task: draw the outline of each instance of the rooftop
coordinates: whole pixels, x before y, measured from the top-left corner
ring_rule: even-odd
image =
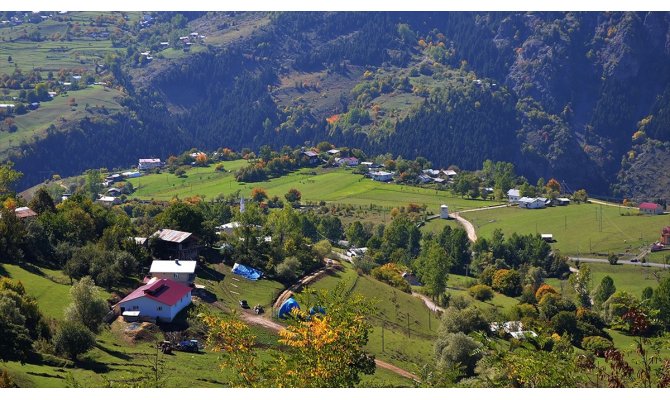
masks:
[[[192,233],[168,229],[160,229],[155,232],[152,236],[168,242],[181,243],[192,235]]]
[[[171,306],[175,305],[181,298],[191,291],[191,288],[187,286],[168,279],[152,279],[146,284],[136,289],[123,299],[121,300],[119,304],[132,300],[143,297]]]
[[[150,273],[171,273],[175,272],[182,273],[194,273],[196,268],[196,261],[176,260],[154,260],[151,265],[150,269]]]
[[[21,218],[19,219],[26,218],[37,216],[37,213],[32,210],[28,207],[20,207],[15,209],[15,213],[16,217]]]

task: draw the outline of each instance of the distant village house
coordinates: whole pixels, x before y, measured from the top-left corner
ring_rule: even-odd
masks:
[[[180,260],[153,260],[149,272],[152,277],[160,279],[168,279],[188,285],[193,284],[196,276],[195,272],[197,263],[196,261]]]
[[[664,210],[663,208],[660,204],[645,202],[640,204],[639,205],[639,211],[642,213],[652,215],[658,215],[663,214]]]
[[[115,311],[122,315],[130,315],[142,318],[150,318],[162,322],[172,322],[177,314],[191,303],[191,288],[181,283],[176,282],[169,279],[155,279],[150,280],[146,285],[139,287],[119,302],[115,307]]]
[[[148,170],[156,168],[160,168],[162,165],[161,159],[157,158],[153,158],[151,159],[139,159],[138,168],[140,171],[144,170]]]

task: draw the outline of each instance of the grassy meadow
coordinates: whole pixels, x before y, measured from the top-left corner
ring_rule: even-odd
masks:
[[[388,209],[399,206],[405,206],[410,203],[426,204],[430,213],[439,213],[440,204],[448,204],[451,212],[499,204],[493,201],[463,199],[449,192],[432,189],[377,182],[359,175],[353,174],[351,170],[339,168],[326,169],[322,168],[304,168],[281,177],[262,182],[249,183],[237,182],[233,172],[248,162],[244,160],[223,162],[227,172],[216,172],[213,166],[188,169],[186,177],[180,178],[166,172],[129,179],[136,189],[134,196],[143,199],[169,200],[176,196],[183,198],[196,195],[203,195],[207,198],[233,193],[239,190],[242,195],[248,198],[253,187],[263,187],[270,197],[276,195],[281,198],[293,187],[301,192],[303,202],[314,202],[325,201],[329,203],[342,204],[365,207],[374,206]]]
[[[493,231],[500,228],[506,236],[516,232],[520,234],[551,233],[555,240],[552,247],[570,255],[606,254],[610,252],[625,253],[635,257],[645,247],[658,240],[662,227],[670,224],[668,215],[651,216],[645,215],[621,215],[628,213],[636,213],[638,210],[592,204],[574,204],[564,207],[551,207],[544,209],[532,210],[513,207],[465,213],[461,216],[472,222],[479,236],[490,237]],[[602,228],[599,222],[602,211]]]

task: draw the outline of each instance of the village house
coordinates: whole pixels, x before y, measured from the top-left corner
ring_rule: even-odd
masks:
[[[107,196],[101,196],[100,198],[96,200],[96,202],[104,206],[111,207],[111,206],[121,204],[121,199],[117,197]]]
[[[518,201],[519,206],[520,208],[533,209],[538,209],[545,208],[546,206],[546,199],[537,198],[521,197]]]
[[[432,182],[433,180],[431,177],[426,174],[422,174],[418,176],[418,178],[420,183],[424,184]]]
[[[359,165],[359,160],[355,157],[346,157],[344,158],[336,158],[335,161],[339,166],[347,165],[345,166],[353,167]]]
[[[175,258],[183,260],[191,260],[197,258],[199,252],[200,246],[198,238],[191,233],[168,229],[160,229],[151,236],[157,239],[159,250]]]
[[[653,215],[658,215],[663,214],[664,210],[663,208],[660,204],[645,202],[640,204],[639,205],[639,210],[641,213]]]
[[[458,174],[457,172],[451,169],[447,169],[449,170],[443,170],[440,172],[448,178],[446,179],[454,179]]]
[[[191,303],[191,288],[181,283],[176,282],[169,279],[155,279],[150,280],[147,284],[136,289],[114,306],[116,312],[122,315],[130,315],[136,317],[154,319],[161,322],[172,322],[177,314]]]
[[[35,218],[38,214],[28,207],[17,207],[14,212],[17,218],[21,220],[30,220]]]
[[[114,188],[111,188],[106,191],[106,195],[110,197],[118,197],[122,195],[123,194],[121,190],[121,189],[113,187]]]
[[[138,168],[140,171],[144,170],[148,170],[162,167],[162,163],[160,159],[158,158],[153,158],[149,159],[139,159]]]
[[[196,261],[174,260],[153,260],[149,272],[152,277],[160,279],[168,279],[188,285],[193,284],[196,276],[195,272],[197,263]]]
[[[388,182],[392,180],[393,178],[393,173],[385,171],[374,171],[376,172],[371,172],[370,175],[371,176],[373,180],[383,182]]]
[[[337,149],[332,149],[327,151],[327,154],[332,155],[338,155],[341,151]]]
[[[507,193],[509,203],[514,204],[518,203],[520,198],[521,198],[519,189],[509,189]]]
[[[426,174],[432,177],[438,177],[441,171],[440,170],[430,169],[425,169],[421,171],[423,172],[421,173]]]
[[[571,200],[567,198],[556,198],[554,202],[554,204],[558,205],[559,206],[566,206],[570,204]]]
[[[301,154],[308,159],[308,163],[311,165],[317,164],[319,162],[319,158],[317,153],[313,151],[303,151]]]

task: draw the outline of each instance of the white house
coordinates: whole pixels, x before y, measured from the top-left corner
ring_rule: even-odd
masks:
[[[346,165],[347,166],[351,167],[359,165],[359,160],[355,157],[346,157],[342,158],[335,158],[335,162],[340,166]]]
[[[431,177],[426,174],[422,174],[418,176],[420,183],[424,184],[432,182],[433,180]]]
[[[519,208],[536,209],[544,208],[546,207],[546,203],[543,199],[537,198],[522,197],[518,200]]]
[[[443,204],[443,205],[440,206],[440,218],[443,219],[449,219],[448,206]]]
[[[570,199],[566,198],[557,198],[556,200],[556,204],[560,206],[566,206],[570,204]]]
[[[509,201],[509,203],[515,204],[518,203],[519,200],[521,196],[520,195],[520,191],[517,189],[509,189],[507,193]]]
[[[178,313],[184,308],[191,304],[191,288],[183,284],[167,279],[152,279],[147,284],[140,287],[135,290],[119,302],[114,308],[121,314],[125,312],[139,312],[139,317],[143,317],[154,318],[159,321],[164,322],[171,322]]]
[[[117,197],[105,196],[103,196],[96,200],[96,202],[103,205],[104,206],[110,206],[114,205],[121,204],[121,199]]]
[[[373,180],[377,181],[386,182],[391,181],[393,178],[393,173],[384,171],[377,171],[375,172],[371,172],[370,174]]]
[[[194,282],[195,277],[196,261],[178,260],[154,260],[152,263],[149,271],[152,277],[160,279],[169,279],[180,283],[189,285]]]
[[[160,168],[162,165],[161,159],[157,158],[153,158],[151,159],[139,159],[138,168],[140,171],[143,170],[147,170],[156,168]]]
[[[225,234],[229,235],[233,234],[234,230],[242,225],[238,222],[231,222],[219,226],[216,228],[220,235],[221,234]]]

